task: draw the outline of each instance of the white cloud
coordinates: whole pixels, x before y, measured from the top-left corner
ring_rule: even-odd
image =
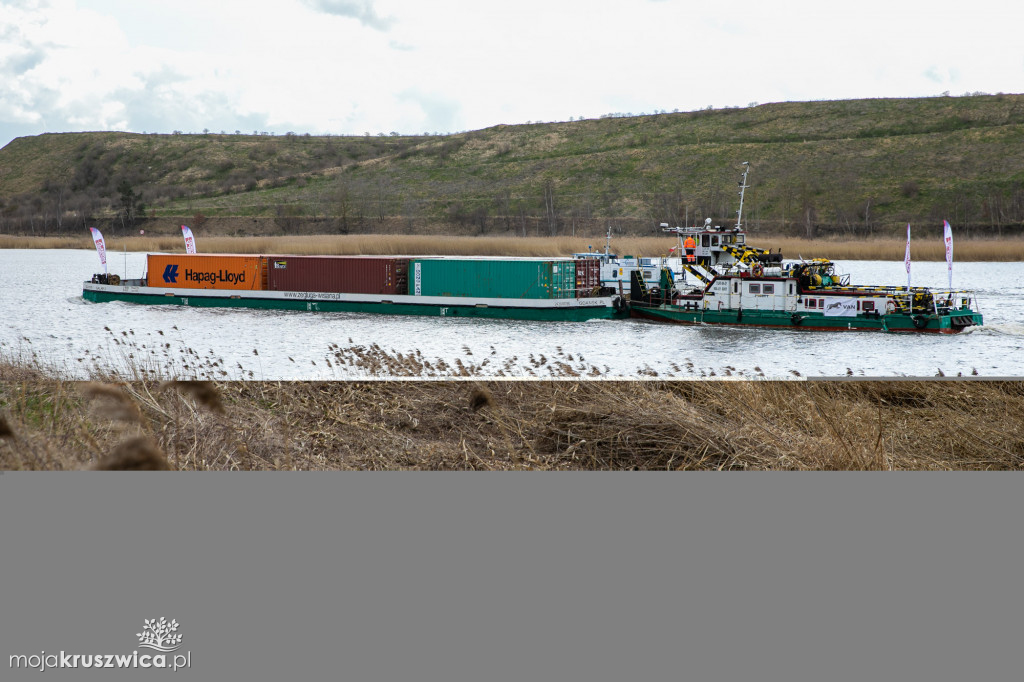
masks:
[[[1024,9],[1016,0],[977,0],[969,5],[933,0],[924,12],[920,3],[873,0],[841,5],[808,0],[766,2],[735,0],[724,5],[610,0],[527,0],[501,5],[460,0],[280,0],[270,5],[240,1],[180,0],[174,4],[113,0],[60,0],[12,3],[0,4],[0,146],[17,134],[106,129],[158,132],[215,130],[332,133],[458,131],[510,123],[629,112],[634,113],[788,100],[920,96],[977,91],[1024,92],[1024,43],[1016,34]]]
[[[387,30],[394,22],[393,17],[380,17],[374,7],[372,0],[304,0],[309,6],[323,12],[340,16],[353,18],[367,26],[380,30]]]

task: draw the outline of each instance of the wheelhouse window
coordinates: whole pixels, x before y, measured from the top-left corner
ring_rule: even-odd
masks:
[[[748,286],[748,293],[753,294],[761,294],[761,284],[751,283]]]
[[[764,283],[762,286],[762,294],[774,294],[774,283]]]
[[[875,311],[875,301],[864,300],[862,304],[862,310],[865,312]]]

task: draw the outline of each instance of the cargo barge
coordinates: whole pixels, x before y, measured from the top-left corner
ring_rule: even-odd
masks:
[[[182,254],[148,254],[145,277],[121,280],[117,275],[98,274],[83,284],[83,299],[93,302],[119,301],[140,304],[439,316],[574,321],[629,317],[623,297],[599,286],[599,265],[578,259],[410,257]]]

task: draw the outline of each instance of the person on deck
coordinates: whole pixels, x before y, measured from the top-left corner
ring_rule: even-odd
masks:
[[[687,262],[692,264],[696,261],[695,252],[696,242],[692,236],[688,236],[684,242],[684,246]]]

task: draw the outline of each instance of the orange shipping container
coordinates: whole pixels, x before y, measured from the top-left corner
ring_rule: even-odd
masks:
[[[164,287],[205,289],[264,290],[265,258],[260,256],[209,254],[196,255],[176,254],[147,254],[147,285],[153,287]]]

